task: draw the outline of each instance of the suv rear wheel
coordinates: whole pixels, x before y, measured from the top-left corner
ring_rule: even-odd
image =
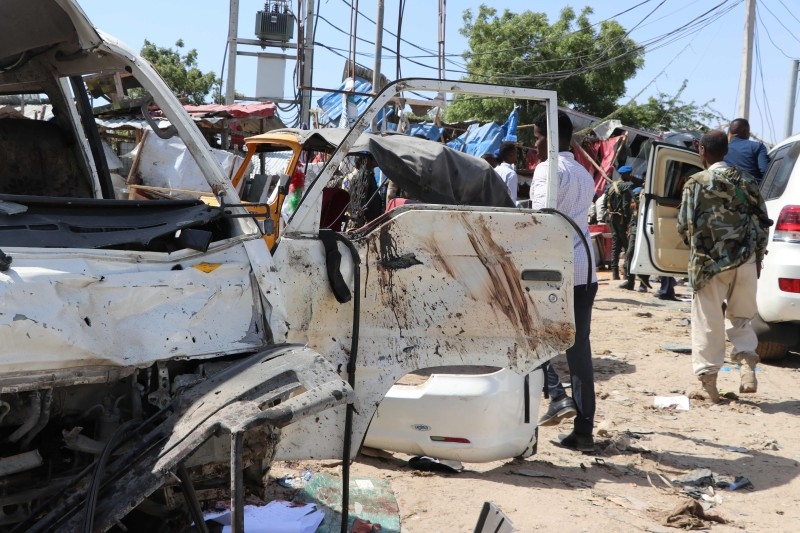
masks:
[[[761,361],[772,361],[781,359],[785,357],[789,349],[789,345],[783,343],[777,342],[762,341],[758,343],[756,351]]]

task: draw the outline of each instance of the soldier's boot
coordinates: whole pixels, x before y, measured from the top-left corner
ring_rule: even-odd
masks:
[[[698,376],[699,383],[687,392],[687,396],[691,399],[702,400],[708,400],[714,403],[720,403],[720,397],[717,385],[717,373],[709,374],[708,373]]]
[[[618,265],[612,265],[612,280],[619,280],[620,278]]]
[[[619,285],[619,289],[620,288],[628,290],[634,290],[635,288],[635,276],[633,275],[628,275],[625,282]]]
[[[731,356],[732,360],[740,364],[740,382],[739,393],[755,393],[757,389],[756,367],[759,361],[758,354],[751,352],[740,352]]]

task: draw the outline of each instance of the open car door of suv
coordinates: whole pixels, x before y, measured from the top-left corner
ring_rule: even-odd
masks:
[[[677,231],[677,219],[684,182],[692,175],[702,170],[698,153],[692,150],[664,143],[653,143],[648,160],[647,171],[639,209],[637,231],[633,263],[631,268],[633,274],[666,275],[686,275],[689,259],[689,249]]]

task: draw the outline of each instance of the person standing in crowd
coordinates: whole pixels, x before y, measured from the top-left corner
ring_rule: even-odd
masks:
[[[632,167],[626,165],[619,168],[620,179],[612,183],[605,194],[605,207],[612,235],[612,257],[611,264],[613,280],[619,280],[619,259],[620,253],[628,248],[628,229],[631,218],[631,177]]]
[[[750,124],[745,118],[736,118],[730,124],[728,137],[729,141],[728,152],[724,159],[727,164],[746,172],[753,176],[756,181],[756,185],[760,185],[769,163],[767,148],[763,143],[750,140]]]
[[[643,186],[639,185],[631,190],[631,217],[628,230],[628,238],[625,256],[624,269],[626,277],[626,281],[619,287],[628,290],[633,290],[635,286],[635,275],[631,273],[631,269],[635,246],[638,223],[638,213],[640,202],[640,194]],[[649,275],[639,275],[640,284],[639,285],[639,292],[646,292],[651,287],[649,283]]]
[[[752,393],[757,391],[756,368],[759,358],[755,351],[758,341],[750,321],[756,314],[756,290],[762,262],[766,252],[768,229],[773,223],[767,216],[766,206],[753,177],[734,166],[730,166],[723,160],[728,150],[728,140],[723,132],[713,129],[700,138],[699,153],[704,171],[692,175],[684,184],[676,228],[690,249],[688,270],[690,287],[694,290],[691,315],[693,371],[699,380],[699,386],[687,394],[692,398],[719,402],[720,396],[717,387],[717,376],[725,357],[725,318],[732,326],[726,330],[732,346],[731,359],[740,364],[740,393]]]
[[[507,186],[512,200],[516,203],[518,194],[518,176],[515,167],[517,160],[517,147],[515,143],[511,142],[505,142],[500,146],[498,159],[500,163],[493,169]]]
[[[558,188],[556,209],[568,216],[575,222],[583,235],[575,234],[573,238],[574,252],[574,306],[575,342],[566,352],[572,390],[572,399],[568,396],[554,367],[548,364],[546,371],[547,386],[550,398],[549,408],[539,421],[539,425],[556,425],[563,419],[574,417],[574,430],[561,441],[561,446],[580,451],[594,451],[593,426],[596,405],[592,356],[590,341],[590,328],[593,302],[598,288],[594,262],[590,246],[588,255],[583,242],[591,242],[588,226],[588,210],[594,196],[594,182],[587,170],[576,161],[570,149],[573,127],[570,119],[564,112],[558,111],[558,161],[548,161],[547,140],[547,120],[545,114],[534,120],[535,147],[542,162],[534,170],[531,191],[532,209],[545,208],[548,169],[551,164],[558,166]]]
[[[493,169],[497,167],[498,166],[498,162],[493,153],[489,152],[482,154],[481,158],[485,160]]]
[[[675,277],[667,276],[660,276],[660,288],[655,294],[657,298],[664,300],[679,301],[675,293],[675,288],[677,281]]]

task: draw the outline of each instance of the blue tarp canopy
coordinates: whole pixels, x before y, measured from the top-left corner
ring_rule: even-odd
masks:
[[[487,153],[493,153],[500,148],[501,143],[506,133],[496,122],[491,122],[483,125],[475,124],[470,125],[467,131],[457,138],[447,143],[451,148],[479,157]]]
[[[433,141],[438,141],[441,137],[443,133],[443,129],[431,123],[425,122],[419,123],[411,124],[408,131],[406,133],[411,136],[421,136]]]
[[[343,93],[328,93],[317,100],[317,104],[323,111],[319,118],[321,123],[337,126],[339,125],[343,109]],[[372,101],[372,97],[364,95],[355,95],[351,97],[355,102],[358,110],[358,116],[362,115]],[[362,78],[356,77],[353,91],[357,93],[371,93],[372,89],[372,84]],[[378,125],[382,121],[386,107],[378,113]],[[346,82],[342,82],[337,89],[341,91],[345,90]],[[388,130],[395,130],[396,126],[388,122],[387,127]]]

